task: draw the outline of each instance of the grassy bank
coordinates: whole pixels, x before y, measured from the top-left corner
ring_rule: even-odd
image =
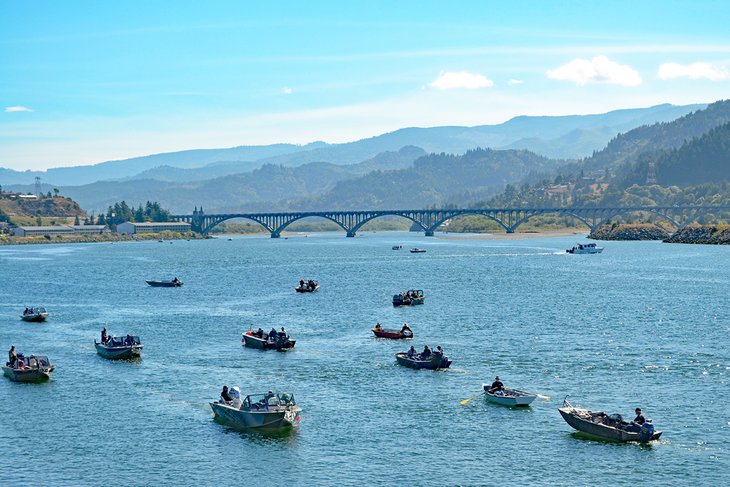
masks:
[[[0,245],[21,245],[44,244],[96,243],[109,242],[139,241],[154,240],[183,240],[200,239],[205,238],[194,232],[162,232],[160,233],[131,234],[133,235],[112,233],[95,235],[61,235],[45,237],[44,236],[24,237],[17,237],[5,235],[0,235]]]

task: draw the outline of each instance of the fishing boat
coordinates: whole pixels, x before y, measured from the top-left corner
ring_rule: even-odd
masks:
[[[410,253],[425,253],[426,251],[426,249],[423,249],[415,247],[410,249]]]
[[[575,246],[570,249],[566,249],[566,252],[572,254],[595,254],[603,252],[603,247],[597,247],[596,243],[581,244],[577,243]]]
[[[250,330],[246,332],[242,333],[242,343],[247,347],[265,350],[270,350],[285,351],[294,348],[296,341],[291,339],[286,332],[277,332],[276,336],[267,335],[260,329],[256,331]]]
[[[299,285],[294,289],[298,293],[307,293],[307,292],[311,293],[316,291],[319,289],[319,285],[317,281],[309,280],[306,281],[301,279]]]
[[[646,442],[659,439],[663,432],[655,430],[652,421],[648,418],[643,425],[633,425],[624,421],[620,414],[607,415],[603,412],[594,412],[586,409],[573,407],[566,398],[562,408],[558,409],[564,420],[573,428],[587,435],[603,439],[622,442]]]
[[[122,359],[131,359],[140,357],[143,347],[139,337],[128,335],[125,337],[109,337],[106,342],[100,343],[95,340],[94,342],[97,353],[102,357],[113,360]]]
[[[437,352],[433,352],[428,356],[424,358],[421,354],[417,354],[410,356],[405,352],[400,352],[395,355],[398,363],[404,366],[416,369],[426,369],[435,370],[449,367],[452,363],[447,356]]]
[[[39,307],[32,307],[30,308],[26,308],[21,316],[21,320],[28,322],[41,322],[45,321],[48,317],[48,313],[45,308]]]
[[[162,281],[148,280],[144,281],[149,285],[153,287],[179,287],[183,285],[183,282],[177,279],[176,277],[171,280]]]
[[[538,397],[534,394],[507,388],[490,394],[490,384],[483,384],[483,388],[485,392],[485,397],[487,401],[497,404],[510,407],[527,407]]]
[[[392,246],[392,250],[400,250],[402,249],[402,245],[394,245],[396,246]]]
[[[49,380],[54,367],[46,356],[37,356],[33,355],[26,357],[19,353],[16,362],[12,365],[9,363],[2,367],[4,375],[14,382],[39,382]]]
[[[375,336],[380,338],[397,339],[408,339],[413,338],[413,332],[408,328],[398,330],[396,329],[387,329],[377,326],[371,329]]]
[[[299,422],[301,409],[296,403],[293,395],[288,393],[268,392],[264,394],[247,395],[243,401],[236,397],[237,387],[231,388],[233,400],[229,402],[211,402],[210,405],[217,419],[222,420],[234,426],[245,428],[273,430],[290,428]]]
[[[424,304],[425,298],[424,294],[422,290],[409,290],[398,294],[394,294],[392,302],[393,306],[404,306],[419,305]]]

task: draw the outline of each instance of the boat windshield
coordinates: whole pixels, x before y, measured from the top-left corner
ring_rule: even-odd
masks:
[[[270,393],[262,394],[248,395],[243,402],[243,408],[253,410],[264,410],[279,407],[283,407],[296,404],[293,395],[288,393],[280,393],[268,392]]]
[[[35,356],[33,355],[29,357],[25,357],[21,355],[18,356],[18,359],[24,363],[26,367],[31,368],[48,367],[50,364],[49,359],[45,356]]]
[[[134,345],[140,345],[141,343],[139,336],[132,336],[128,335],[124,337],[110,337],[106,343],[106,346],[111,347],[118,347]]]

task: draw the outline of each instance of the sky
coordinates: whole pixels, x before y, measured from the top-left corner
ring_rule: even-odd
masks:
[[[0,166],[20,170],[87,164],[168,151],[284,142],[302,144],[318,140],[334,143],[355,140],[410,126],[498,124],[518,115],[556,115],[600,113],[615,109],[671,104],[706,103],[730,97],[730,10],[726,1],[496,1],[234,1],[77,1],[0,0]]]

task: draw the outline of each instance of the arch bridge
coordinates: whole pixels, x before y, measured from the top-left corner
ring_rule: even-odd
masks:
[[[345,231],[347,237],[354,237],[361,227],[374,219],[386,216],[396,216],[409,219],[422,228],[426,236],[433,236],[435,231],[448,220],[464,215],[479,215],[484,216],[496,222],[508,233],[513,233],[519,226],[535,216],[551,214],[576,218],[590,228],[591,232],[614,218],[628,213],[641,212],[651,213],[669,222],[678,229],[709,213],[730,211],[730,206],[634,206],[630,207],[578,207],[556,208],[493,208],[394,210],[295,212],[267,213],[242,213],[208,214],[196,208],[191,215],[172,215],[173,220],[191,223],[194,230],[207,234],[213,227],[226,220],[239,218],[251,220],[261,225],[270,233],[272,238],[278,238],[289,225],[304,218],[315,217],[326,219],[335,223]]]

